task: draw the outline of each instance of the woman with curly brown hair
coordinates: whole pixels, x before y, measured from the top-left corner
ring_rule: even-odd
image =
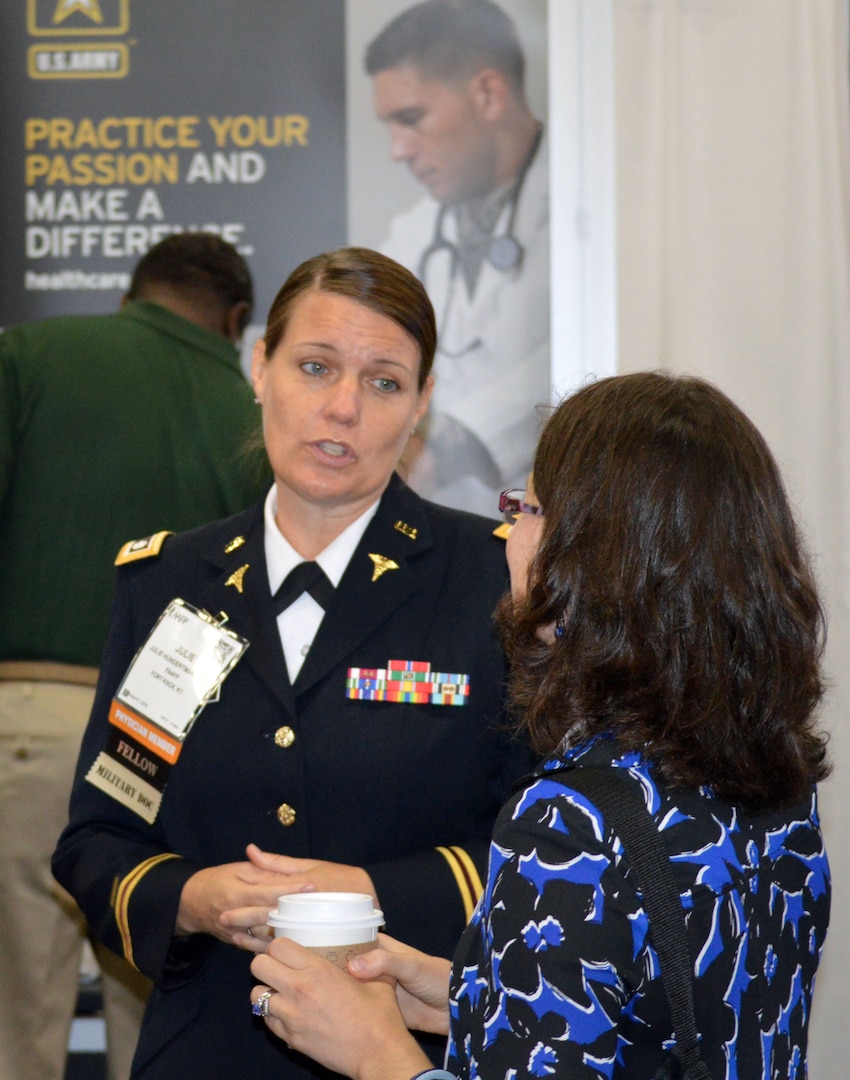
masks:
[[[823,615],[776,464],[756,428],[727,397],[702,380],[643,372],[602,380],[579,391],[554,411],[541,438],[528,491],[504,493],[501,504],[516,521],[507,545],[512,595],[501,603],[498,618],[513,666],[512,699],[544,762],[504,808],[495,825],[486,890],[456,951],[452,969],[390,940],[349,967],[361,979],[394,979],[399,1011],[385,983],[339,979],[297,946],[280,938],[252,969],[270,988],[268,1024],[291,1043],[361,1080],[406,1080],[427,1065],[400,1024],[448,1032],[447,1069],[420,1075],[501,1078],[508,1076],[607,1077],[623,1080],[678,1074],[670,1056],[678,1036],[659,969],[662,930],[647,913],[646,895],[636,882],[635,849],[613,829],[606,810],[581,789],[580,772],[600,771],[639,793],[670,862],[686,929],[684,940],[703,1077],[805,1077],[807,1034],[814,980],[829,917],[829,872],[817,815],[815,784],[828,775],[825,742],[812,717],[822,692]]]

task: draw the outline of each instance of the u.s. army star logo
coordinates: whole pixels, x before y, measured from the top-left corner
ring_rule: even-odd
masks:
[[[103,24],[103,17],[99,0],[59,0],[53,18],[53,23],[56,25],[61,23],[77,10],[88,17],[95,23]]]
[[[373,573],[371,581],[374,583],[388,570],[396,570],[400,568],[397,563],[385,556],[373,553],[369,553],[369,557],[372,561],[374,565]]]

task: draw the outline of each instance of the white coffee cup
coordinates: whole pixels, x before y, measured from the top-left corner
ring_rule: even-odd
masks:
[[[268,924],[273,928],[274,936],[286,937],[315,951],[344,969],[349,958],[376,947],[378,928],[384,923],[383,912],[375,908],[371,895],[345,892],[316,892],[279,896],[277,908],[269,911]]]

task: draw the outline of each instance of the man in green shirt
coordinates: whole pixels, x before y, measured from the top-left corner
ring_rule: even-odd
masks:
[[[254,296],[249,271],[235,249],[214,235],[197,233],[169,236],[140,259],[119,314],[59,318],[13,328],[0,335],[0,736],[4,751],[0,765],[0,945],[5,967],[0,994],[0,1080],[63,1080],[68,1033],[75,1005],[83,934],[78,913],[50,876],[49,857],[67,817],[67,804],[81,736],[88,718],[108,627],[115,555],[126,540],[165,530],[179,532],[247,508],[262,492],[265,478],[245,460],[245,445],[259,425],[252,393],[241,371],[236,345],[250,315]],[[118,1032],[110,1014],[112,1000],[122,997],[133,1013],[139,987],[121,988],[104,976],[111,1079],[126,1080],[135,1040],[134,1021],[125,1015]],[[141,977],[128,969],[117,977],[125,984]]]

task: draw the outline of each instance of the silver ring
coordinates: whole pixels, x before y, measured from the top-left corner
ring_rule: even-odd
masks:
[[[261,995],[256,1002],[252,1004],[252,1013],[264,1019],[269,1016],[269,1001],[274,992],[271,990],[266,990]]]
[[[249,925],[246,930],[247,935],[253,937],[255,936],[252,928]]]

